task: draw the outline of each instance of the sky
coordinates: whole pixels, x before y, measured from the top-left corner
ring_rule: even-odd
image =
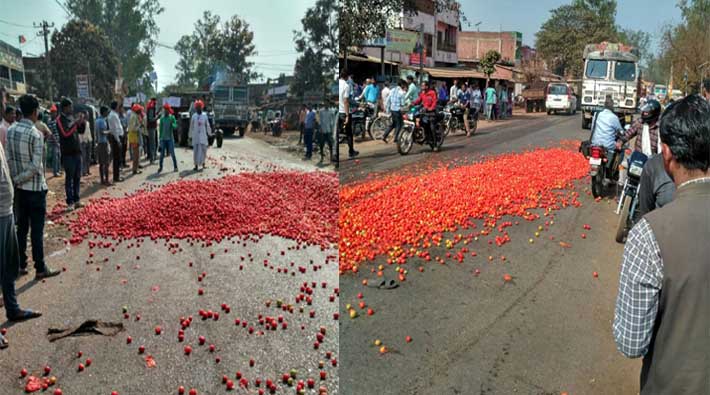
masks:
[[[523,34],[523,44],[534,47],[535,41],[535,34],[544,22],[549,18],[551,10],[565,4],[570,4],[572,0],[460,0],[463,11],[471,26],[463,25],[462,30],[476,30],[475,23],[482,22],[478,27],[481,31],[517,31]],[[676,0],[617,0],[617,11],[616,22],[623,28],[627,28],[649,32],[652,39],[652,48],[658,49],[659,35],[662,27],[669,22],[676,23],[681,21],[680,11],[676,6]]]
[[[297,57],[293,41],[293,30],[302,30],[301,19],[308,8],[314,5],[316,0],[206,0],[202,1],[170,0],[160,0],[166,10],[155,19],[160,27],[158,42],[171,46],[175,44],[182,35],[189,34],[194,30],[194,24],[207,9],[225,20],[236,14],[249,23],[254,35],[254,42],[258,55],[251,60],[256,63],[255,70],[267,77],[278,77],[280,73],[291,74]],[[63,0],[22,0],[22,6],[4,7],[0,17],[0,39],[14,46],[18,47],[18,35],[23,34],[28,40],[21,48],[25,54],[39,55],[44,52],[43,38],[35,36],[37,29],[32,28],[33,23],[43,21],[54,22],[56,28],[67,22],[67,14],[58,3]],[[155,68],[158,75],[159,89],[175,80],[176,73],[175,66],[179,56],[171,49],[158,47],[153,58]]]
[[[194,31],[194,24],[206,9],[227,19],[236,13],[250,24],[255,36],[254,41],[259,55],[252,60],[257,63],[256,70],[266,77],[276,77],[281,73],[291,74],[297,56],[293,42],[293,30],[301,30],[300,21],[307,8],[314,4],[316,0],[207,0],[201,1],[161,0],[167,10],[156,18],[161,30],[158,39],[161,44],[172,45],[183,35]],[[479,30],[484,31],[520,31],[523,35],[523,44],[534,46],[534,34],[549,16],[549,11],[572,0],[464,0],[460,0],[471,26],[464,25],[463,30],[475,30],[474,24],[480,21]],[[44,52],[43,39],[36,36],[31,24],[45,20],[55,23],[55,28],[63,25],[67,19],[67,14],[58,3],[63,0],[22,0],[22,6],[4,7],[0,19],[0,39],[16,46],[18,34],[26,35],[28,42],[20,47],[26,53],[38,55]],[[674,0],[618,0],[617,23],[623,27],[648,31],[652,34],[653,46],[657,48],[660,30],[663,25],[670,22],[676,23],[680,21],[680,13]],[[178,58],[174,50],[158,47],[153,58],[160,88],[174,81],[176,73],[175,66]]]

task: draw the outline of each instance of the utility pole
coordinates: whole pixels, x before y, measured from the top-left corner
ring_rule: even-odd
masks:
[[[419,84],[421,84],[423,80],[423,76],[424,54],[424,23],[420,23],[420,42],[421,44],[419,50],[420,75],[419,76]]]
[[[43,36],[44,40],[45,51],[46,71],[46,76],[48,87],[49,100],[53,101],[54,96],[53,91],[53,87],[49,49],[48,38],[50,31],[49,29],[54,27],[54,23],[49,23],[44,19],[40,24],[33,23],[34,28],[42,30],[36,33],[39,36]]]

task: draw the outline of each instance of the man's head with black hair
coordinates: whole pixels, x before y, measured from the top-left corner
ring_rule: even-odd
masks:
[[[702,93],[705,98],[705,99],[710,101],[710,78],[705,78],[702,84]]]
[[[118,102],[116,101],[112,101],[109,106],[111,110],[116,111],[118,107]]]
[[[107,116],[109,112],[109,108],[106,106],[101,106],[100,109],[100,114],[102,117],[106,117]]]
[[[36,122],[38,116],[39,102],[34,96],[30,95],[24,95],[18,99],[18,103],[21,111],[24,118],[30,119],[33,123]]]
[[[66,115],[70,115],[73,111],[73,105],[72,101],[68,98],[62,98],[61,103],[60,101],[61,112]]]
[[[689,180],[707,176],[710,168],[710,102],[697,95],[690,95],[669,105],[661,117],[660,128],[660,134],[665,169],[677,185]]]
[[[14,107],[9,105],[5,107],[5,112],[4,110],[3,118],[7,123],[11,124],[15,122],[16,118],[16,111]]]
[[[614,107],[614,103],[613,99],[611,95],[607,95],[605,98],[604,105],[605,108],[610,110],[613,111]]]

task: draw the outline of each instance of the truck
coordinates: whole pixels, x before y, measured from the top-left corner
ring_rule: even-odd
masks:
[[[228,76],[214,81],[210,88],[213,98],[213,107],[215,128],[222,129],[225,135],[230,135],[238,131],[240,137],[243,137],[246,129],[250,121],[249,92],[248,85],[240,82],[239,79],[232,76]]]
[[[585,46],[583,54],[584,61],[583,84],[581,99],[582,121],[582,128],[590,129],[594,113],[603,110],[606,96],[610,95],[614,102],[614,110],[623,125],[631,122],[633,114],[637,112],[638,101],[641,88],[641,81],[638,64],[639,54],[636,48],[620,43],[613,43],[603,42],[598,44],[589,44]]]

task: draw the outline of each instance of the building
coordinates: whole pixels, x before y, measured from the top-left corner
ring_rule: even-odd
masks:
[[[22,57],[26,81],[27,89],[29,93],[37,94],[39,96],[45,96],[48,92],[40,92],[37,90],[43,83],[46,78],[45,73],[46,66],[45,57]]]
[[[458,43],[457,50],[458,58],[461,63],[472,64],[478,64],[488,51],[493,50],[498,51],[501,55],[501,63],[512,65],[519,65],[522,57],[522,33],[518,32],[493,32],[463,31],[458,33]]]
[[[22,56],[22,51],[0,40],[0,85],[11,95],[18,95],[26,93],[25,78],[25,73]]]
[[[387,29],[386,37],[378,41],[385,45],[385,60],[405,66],[420,66],[420,53],[416,50],[421,35],[423,62],[424,67],[455,67],[458,63],[457,51],[459,28],[459,13],[457,9],[446,10],[442,12],[436,12],[435,0],[415,0],[416,12],[412,14],[401,14],[398,18],[399,26],[395,29]],[[370,57],[380,59],[382,50],[378,47],[363,47],[363,54]]]

